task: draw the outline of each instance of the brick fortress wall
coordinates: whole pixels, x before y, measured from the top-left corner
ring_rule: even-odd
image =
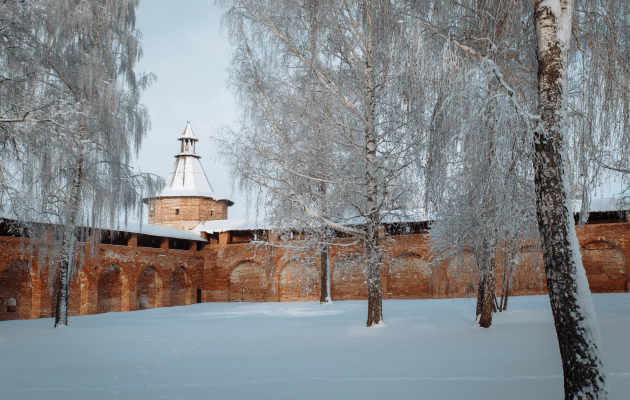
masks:
[[[315,254],[288,254],[280,247],[253,246],[233,240],[239,232],[219,234],[219,240],[205,248],[204,301],[285,301],[318,300],[320,291],[320,258]],[[382,240],[383,264],[381,275],[383,299],[401,299],[475,297],[478,283],[476,262],[472,254],[464,254],[434,267],[431,263],[430,245],[426,232],[393,236],[385,236]],[[629,292],[627,259],[630,254],[630,223],[588,225],[577,230],[584,265],[592,293]],[[329,258],[331,277],[331,296],[333,300],[354,300],[367,299],[365,267],[361,261],[361,250],[359,246],[341,247],[331,246]],[[525,247],[515,260],[517,264],[511,277],[510,295],[533,295],[547,293],[546,281],[540,248]],[[496,278],[497,293],[500,294],[507,277],[501,253],[497,259]]]
[[[191,304],[197,301],[197,289],[202,287],[204,269],[202,252],[197,251],[196,241],[188,242],[189,250],[168,249],[171,240],[163,239],[160,248],[137,247],[137,236],[133,235],[126,246],[99,244],[92,253],[89,244],[75,244],[76,251],[82,250],[82,259],[76,258],[75,263],[81,265],[70,281],[69,316],[93,314],[112,311],[129,311],[145,308],[140,305],[142,296],[148,301],[148,308]],[[0,320],[53,317],[56,303],[56,291],[51,290],[51,281],[47,268],[39,265],[37,256],[29,257],[27,238],[0,237],[0,293]],[[6,305],[8,298],[17,298],[17,310],[8,310]]]
[[[319,299],[319,254],[291,254],[276,246],[255,246],[249,243],[253,236],[246,232],[225,232],[213,237],[201,252],[194,241],[187,243],[184,250],[168,248],[173,239],[163,238],[160,248],[139,247],[135,234],[125,246],[99,244],[93,254],[86,244],[76,245],[84,251],[82,266],[71,281],[69,302],[70,315],[84,315],[112,311],[129,311],[147,308],[192,304],[198,301],[311,301]],[[381,279],[384,299],[444,298],[449,297],[475,297],[477,282],[475,259],[468,253],[437,266],[431,266],[428,235],[422,232],[391,236],[384,236],[382,240],[383,264]],[[51,287],[47,271],[38,265],[37,257],[29,258],[23,250],[28,239],[0,237],[0,320],[50,317],[54,312],[56,297]],[[584,264],[592,291],[596,293],[629,291],[627,259],[630,255],[630,223],[591,224],[577,230]],[[367,299],[364,269],[360,255],[360,246],[332,246],[330,250],[331,292],[333,300]],[[511,295],[530,295],[547,293],[541,252],[534,248],[526,248],[517,258],[518,265],[512,277]],[[502,258],[500,255],[496,272],[497,294],[504,284]],[[12,297],[17,303],[16,309],[8,310],[7,303]],[[270,244],[281,245],[277,236],[270,234]]]

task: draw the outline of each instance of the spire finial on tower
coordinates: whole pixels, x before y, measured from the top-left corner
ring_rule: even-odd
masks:
[[[194,135],[190,126],[190,121],[188,121],[185,130],[178,139],[181,144],[181,150],[176,156],[176,161],[172,171],[167,180],[165,188],[161,195],[162,197],[170,191],[180,192],[185,191],[192,193],[199,193],[196,195],[211,197],[215,196],[199,161],[200,156],[195,153],[195,145],[198,140]]]

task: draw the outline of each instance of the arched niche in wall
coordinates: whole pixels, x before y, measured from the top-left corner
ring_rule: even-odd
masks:
[[[367,267],[364,260],[359,257],[350,257],[339,260],[336,260],[332,267],[331,297],[333,301],[338,300],[362,300],[367,299]]]
[[[269,293],[269,280],[265,271],[259,263],[247,260],[239,263],[230,271],[229,280],[228,301],[235,301],[258,302],[268,301]]]
[[[474,297],[477,295],[478,275],[478,269],[476,259],[472,253],[466,252],[451,259],[447,265],[447,289],[449,297]]]
[[[171,277],[170,284],[170,306],[180,306],[188,304],[186,300],[187,298],[187,289],[188,289],[186,272],[183,267],[177,267],[174,271]]]
[[[116,264],[110,264],[102,270],[98,282],[98,290],[97,313],[118,312],[122,309],[122,274],[120,266]]]
[[[279,275],[279,301],[315,301],[319,300],[320,290],[320,276],[316,267],[311,263],[303,263],[296,261],[291,261],[284,265]]]
[[[605,241],[596,241],[585,244],[581,247],[581,251],[583,263],[589,283],[591,292],[596,293],[627,292],[627,268],[625,256],[621,250],[613,244]]]
[[[138,277],[136,288],[136,297],[138,300],[137,308],[140,309],[154,308],[158,306],[162,295],[162,281],[158,273],[154,267],[150,266],[142,270]],[[146,303],[140,301],[143,296]]]
[[[0,276],[0,320],[27,319],[31,318],[32,296],[32,292],[33,288],[30,270],[28,263],[20,260],[10,263],[4,270]],[[10,299],[14,299],[16,306],[11,306],[8,305]]]
[[[431,297],[430,289],[431,271],[429,264],[422,258],[415,254],[404,254],[391,261],[389,269],[389,277],[387,299],[410,299],[427,298]]]

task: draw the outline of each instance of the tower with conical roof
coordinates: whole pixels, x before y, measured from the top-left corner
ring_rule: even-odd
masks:
[[[180,151],[176,156],[176,161],[168,178],[164,189],[157,197],[144,199],[149,206],[149,224],[179,229],[191,230],[204,221],[228,219],[228,208],[234,204],[231,200],[217,196],[211,186],[199,161],[200,156],[195,153],[195,146],[198,139],[194,136],[188,120],[184,133],[177,139],[181,142]]]

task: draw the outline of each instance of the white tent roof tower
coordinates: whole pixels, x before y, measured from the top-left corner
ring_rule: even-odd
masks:
[[[208,180],[204,170],[199,161],[201,157],[195,153],[195,145],[198,140],[194,135],[190,126],[189,120],[183,133],[178,139],[181,142],[180,151],[176,156],[176,160],[166,182],[164,189],[158,196],[159,198],[166,197],[208,197],[217,200],[224,200],[234,204],[228,199],[217,196]]]

